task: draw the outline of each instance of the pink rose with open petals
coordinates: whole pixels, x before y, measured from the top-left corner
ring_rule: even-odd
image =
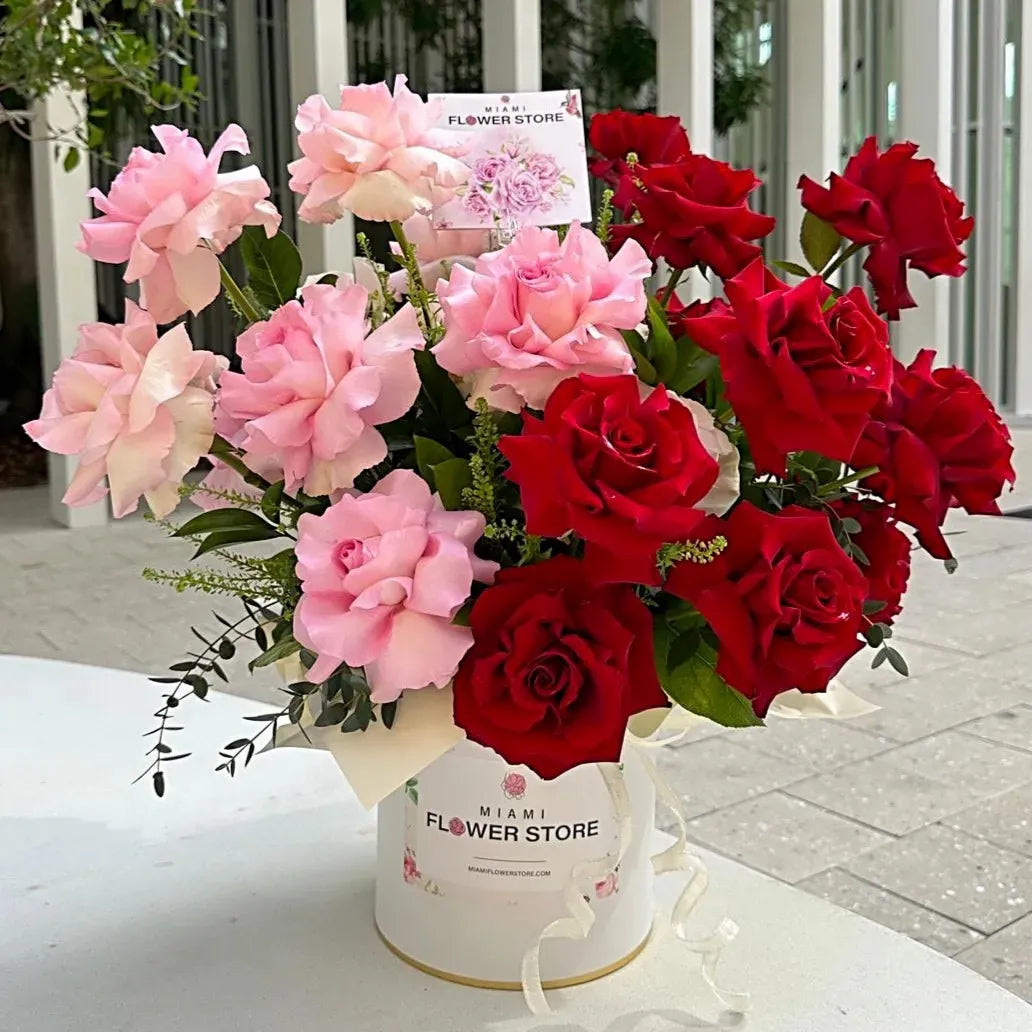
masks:
[[[387,457],[387,444],[375,427],[401,417],[411,407],[419,391],[419,378],[412,352],[424,348],[424,339],[413,310],[408,304],[370,333],[366,313],[368,291],[351,283],[342,288],[317,284],[302,288],[300,301],[294,299],[273,312],[268,320],[255,323],[238,338],[236,349],[242,361],[242,373],[226,373],[221,380],[216,420],[218,431],[240,449],[249,468],[275,480],[282,474],[288,493],[301,486],[310,495],[324,495],[352,486],[355,476]]]
[[[452,266],[459,264],[472,269],[476,260],[490,245],[490,232],[483,229],[436,229],[430,217],[422,214],[416,214],[404,222],[403,229],[409,242],[415,249],[423,282],[429,286],[448,275]],[[390,288],[398,295],[408,294],[408,276],[405,270],[400,270],[389,277]],[[395,241],[391,246],[392,253],[400,256],[400,246]]]
[[[221,285],[217,256],[238,238],[244,225],[262,226],[269,237],[276,234],[281,217],[268,198],[271,190],[255,165],[222,174],[218,170],[222,155],[228,151],[249,154],[249,143],[241,126],[231,124],[224,130],[206,157],[200,143],[183,130],[167,124],[151,128],[164,153],[134,147],[125,167],[116,176],[106,196],[96,188],[88,192],[103,215],[83,222],[79,249],[98,262],[117,264],[128,261],[124,281],[141,283],[141,303],[159,324],[169,322],[189,310],[196,314],[216,299]]]
[[[549,203],[545,197],[543,186],[536,175],[531,171],[514,163],[501,171],[494,184],[494,193],[492,198],[495,207],[500,215],[513,217],[526,215],[540,209],[547,209]]]
[[[40,418],[25,425],[26,432],[43,447],[54,453],[79,456],[78,468],[62,501],[71,506],[88,505],[103,498],[110,488],[114,516],[119,517],[135,510],[142,494],[156,515],[163,518],[177,506],[182,479],[210,449],[213,438],[213,410],[214,378],[227,361],[207,351],[194,351],[184,326],[180,324],[159,337],[153,316],[127,300],[125,324],[83,323],[75,352],[56,370],[51,387],[44,396]]]
[[[398,468],[379,481],[369,493],[344,496],[321,515],[304,514],[298,521],[297,570],[303,593],[293,621],[296,639],[319,655],[308,675],[313,682],[325,681],[342,662],[351,667],[364,667],[374,703],[391,702],[405,690],[447,685],[473,640],[470,628],[453,624],[451,619],[470,596],[473,579],[490,584],[499,565],[476,557],[472,548],[484,531],[485,519],[479,512],[445,510],[438,498],[415,472]]]
[[[403,220],[430,207],[433,187],[454,188],[467,180],[469,169],[458,157],[468,149],[469,139],[464,132],[434,128],[443,108],[443,101],[425,102],[407,88],[405,75],[396,76],[393,97],[387,84],[342,86],[339,109],[332,109],[322,95],[314,95],[299,106],[295,125],[299,131],[298,144],[303,157],[289,164],[291,189],[305,196],[297,212],[304,221],[323,223],[335,222],[346,210],[371,221]]]
[[[438,363],[451,373],[467,378],[472,400],[484,396],[494,408],[517,412],[524,404],[540,409],[558,381],[581,372],[603,375],[631,372],[634,362],[619,330],[635,328],[644,318],[646,303],[643,281],[651,272],[651,264],[641,246],[629,240],[611,260],[597,237],[574,222],[562,243],[555,231],[531,226],[520,231],[505,249],[480,256],[473,271],[457,266],[448,281],[437,283],[447,333],[434,351]]]

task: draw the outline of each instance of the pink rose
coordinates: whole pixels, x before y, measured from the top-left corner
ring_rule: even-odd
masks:
[[[472,398],[486,397],[495,408],[517,412],[524,404],[540,409],[558,381],[581,372],[603,375],[631,372],[634,363],[619,330],[637,326],[645,316],[644,278],[651,273],[651,263],[638,243],[629,240],[611,260],[597,237],[574,222],[562,243],[554,230],[530,227],[521,230],[505,249],[480,256],[473,271],[457,266],[448,281],[437,283],[447,333],[434,351],[438,363],[451,373],[468,378]]]
[[[613,872],[606,876],[606,878],[596,883],[595,888],[595,893],[597,898],[607,898],[613,895],[618,891],[619,885],[619,878],[617,873]]]
[[[496,179],[502,170],[509,167],[511,163],[511,158],[505,155],[489,155],[478,159],[472,165],[471,178],[479,183],[492,182]]]
[[[405,75],[396,76],[393,97],[386,83],[341,87],[340,107],[332,110],[324,97],[314,94],[299,106],[295,126],[299,130],[298,145],[304,157],[289,163],[291,189],[305,196],[297,212],[304,221],[323,223],[335,222],[346,210],[371,221],[405,220],[418,210],[429,210],[432,187],[453,188],[465,182],[470,170],[457,158],[469,148],[467,133],[434,128],[444,101],[425,102],[407,88]]]
[[[406,848],[403,861],[403,877],[405,882],[411,884],[416,883],[420,880],[422,876],[419,870],[414,853],[410,848]]]
[[[561,171],[553,156],[541,151],[530,156],[526,162],[526,170],[536,178],[543,190],[549,190],[557,184],[560,178]]]
[[[522,775],[514,772],[511,772],[506,774],[503,780],[502,787],[503,794],[510,799],[521,799],[525,794],[527,786],[526,778]]]
[[[545,208],[549,206],[543,195],[542,185],[534,173],[517,165],[512,165],[502,170],[494,184],[493,203],[500,214],[516,217],[524,216],[540,208]]]
[[[297,573],[304,591],[293,620],[296,638],[319,655],[308,676],[317,683],[326,679],[343,662],[352,667],[364,667],[374,702],[392,702],[404,690],[446,685],[473,641],[470,628],[453,624],[451,619],[469,597],[473,579],[490,584],[498,565],[475,556],[473,546],[483,533],[485,521],[480,512],[446,511],[427,485],[413,470],[397,469],[381,479],[369,493],[344,496],[319,517],[308,513],[298,520]]]
[[[243,451],[245,464],[263,475],[281,471],[289,493],[302,486],[309,495],[325,495],[353,484],[355,476],[387,457],[387,444],[375,427],[401,417],[412,405],[419,391],[419,379],[412,352],[425,346],[412,306],[405,306],[370,334],[366,313],[368,291],[352,283],[341,288],[316,284],[301,289],[301,301],[293,300],[274,311],[268,320],[254,324],[238,338],[236,349],[242,361],[241,373],[226,373],[221,382],[216,421],[218,431]]]
[[[490,245],[490,232],[483,229],[450,230],[434,228],[431,218],[421,214],[415,214],[402,225],[407,238],[415,249],[423,282],[429,286],[448,275],[452,266],[459,264],[472,268],[476,260]],[[389,285],[396,295],[406,294],[408,290],[408,276],[404,269],[389,276]],[[400,247],[395,241],[391,246],[392,253],[400,256]]]
[[[478,218],[482,220],[490,220],[493,211],[490,197],[481,190],[478,185],[469,189],[463,198],[463,207]]]
[[[119,517],[135,510],[142,494],[157,517],[165,517],[178,505],[181,480],[209,450],[212,442],[214,378],[227,362],[207,351],[194,351],[184,325],[177,325],[159,338],[154,317],[127,300],[125,324],[83,323],[75,352],[56,370],[52,386],[44,396],[40,418],[25,425],[26,432],[43,447],[54,453],[79,456],[79,466],[63,500],[69,506],[87,505],[101,499],[110,488],[114,516]]]
[[[466,827],[464,822],[456,817],[450,820],[448,825],[450,833],[456,836],[463,836],[466,832]]]
[[[164,153],[134,147],[125,167],[117,174],[106,197],[98,188],[88,191],[102,215],[82,223],[82,239],[77,247],[96,261],[117,264],[128,261],[124,281],[141,283],[141,303],[159,324],[169,322],[189,310],[196,314],[216,299],[221,285],[217,256],[238,238],[244,225],[261,225],[269,237],[276,234],[281,217],[269,200],[270,188],[255,166],[221,174],[217,169],[225,151],[249,154],[248,138],[240,127],[232,123],[224,130],[206,157],[200,143],[183,130],[170,125],[151,127]]]

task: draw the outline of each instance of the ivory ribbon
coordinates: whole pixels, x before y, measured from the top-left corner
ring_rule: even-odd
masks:
[[[749,993],[729,990],[717,984],[716,970],[722,950],[737,936],[738,926],[728,918],[723,918],[711,934],[701,939],[691,939],[686,928],[690,915],[707,890],[709,877],[705,863],[688,848],[686,820],[680,801],[649,755],[648,751],[664,748],[684,736],[685,730],[661,740],[639,738],[628,733],[626,741],[635,751],[656,790],[657,797],[674,816],[678,831],[675,843],[650,859],[656,875],[676,871],[687,871],[690,877],[671,911],[670,927],[676,937],[691,951],[701,956],[701,973],[709,989],[724,1008],[735,1014],[746,1014],[750,1008]],[[574,865],[564,887],[563,896],[567,914],[548,924],[524,954],[521,972],[524,997],[531,1012],[537,1016],[551,1014],[552,1010],[545,997],[540,974],[540,949],[543,941],[550,938],[585,939],[593,926],[595,916],[588,899],[592,885],[613,873],[626,854],[630,844],[632,823],[626,780],[618,765],[599,764],[619,826],[619,846],[617,854]]]

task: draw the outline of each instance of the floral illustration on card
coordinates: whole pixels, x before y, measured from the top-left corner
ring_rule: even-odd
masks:
[[[536,149],[528,137],[514,133],[506,136],[499,145],[485,149],[472,163],[469,179],[458,191],[463,209],[480,221],[497,225],[527,225],[537,216],[568,202],[575,181],[552,154]]]

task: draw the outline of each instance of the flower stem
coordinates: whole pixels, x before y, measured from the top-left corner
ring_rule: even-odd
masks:
[[[670,300],[683,274],[684,270],[674,268],[671,272],[663,293],[663,302],[664,308],[669,308]]]
[[[236,309],[252,324],[261,321],[261,316],[241,288],[235,281],[224,263],[219,258],[220,274],[220,279],[223,287]]]
[[[865,245],[858,242],[853,242],[843,251],[838,256],[835,260],[822,271],[821,275],[826,280],[840,268]]]
[[[878,472],[879,467],[875,466],[869,466],[846,477],[826,485],[819,489],[818,495],[823,496],[830,494],[841,488],[858,482]]]
[[[402,251],[403,264],[410,278],[410,296],[414,294],[418,302],[423,315],[425,333],[429,337],[433,323],[427,301],[428,294],[420,272],[415,250],[409,241],[400,220],[391,220],[390,225],[393,233]]]

